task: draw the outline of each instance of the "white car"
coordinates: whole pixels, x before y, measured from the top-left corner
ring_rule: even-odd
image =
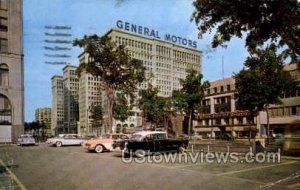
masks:
[[[48,144],[53,146],[60,147],[66,145],[81,145],[82,142],[89,139],[90,138],[85,138],[81,137],[76,134],[63,134],[65,135],[60,135],[56,137],[52,138],[48,138],[46,142]]]
[[[18,139],[17,145],[23,146],[24,145],[35,145],[35,140],[32,135],[28,134],[25,134],[21,135]]]

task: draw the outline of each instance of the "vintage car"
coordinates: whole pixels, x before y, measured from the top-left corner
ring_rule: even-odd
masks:
[[[76,134],[64,134],[53,138],[48,138],[46,142],[48,144],[53,146],[60,147],[66,145],[81,145],[82,142],[91,138],[83,137],[82,137]]]
[[[158,131],[143,131],[135,133],[134,133],[128,141],[124,141],[122,146],[125,146],[124,153],[127,155],[134,155],[140,157],[142,157],[148,154],[152,154],[156,152],[165,152],[182,151],[186,149],[188,145],[188,139],[182,139],[168,138],[168,136],[166,132]]]
[[[21,135],[18,139],[17,145],[23,146],[24,145],[35,145],[35,140],[33,136],[29,134],[25,134]]]
[[[129,135],[125,134],[107,134],[97,138],[96,138],[89,140],[83,142],[82,145],[85,148],[90,151],[95,151],[96,153],[100,153],[104,151],[110,151],[114,149],[113,144],[115,142],[119,142],[117,141],[122,140],[129,139]]]

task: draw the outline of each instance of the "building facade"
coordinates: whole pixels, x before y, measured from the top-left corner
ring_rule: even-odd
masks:
[[[242,110],[239,109],[234,98],[235,86],[235,80],[233,77],[224,79],[210,82],[210,88],[206,90],[204,99],[202,103],[203,107],[201,113],[196,116],[197,121],[194,121],[194,130],[198,135],[202,135],[204,137],[209,137],[213,138],[218,135],[222,133],[231,133],[232,136],[237,137],[247,137],[250,135],[254,136],[258,130],[257,121],[256,117],[252,122],[252,126],[247,119],[248,114],[249,115],[248,111]]]
[[[81,71],[83,72],[80,74],[79,83],[79,118],[78,133],[82,135],[95,135],[99,134],[101,129],[99,127],[101,126],[93,126],[93,122],[92,113],[95,106],[101,106],[102,96],[101,84],[100,79],[99,77],[95,77],[85,71]],[[79,62],[82,63],[87,61],[88,56],[85,54],[81,54],[79,57]]]
[[[270,105],[269,112],[270,134],[281,134],[283,133],[285,128],[292,125],[296,125],[300,126],[300,70],[297,64],[292,64],[284,66],[284,69],[289,72],[293,79],[297,81],[299,85],[297,89],[294,92],[287,94],[280,98],[281,102],[280,104],[272,105]],[[266,119],[262,121],[262,123],[266,127],[267,123]]]
[[[67,133],[77,133],[77,123],[79,120],[79,102],[78,104],[79,97],[79,93],[78,95],[79,89],[79,81],[78,76],[76,73],[77,66],[68,65],[63,68],[63,86],[64,96],[63,100],[64,104],[64,125],[62,131],[62,132]]]
[[[39,123],[40,124],[45,126],[45,130],[44,128],[45,134],[46,136],[50,136],[52,135],[51,124],[51,119],[52,115],[51,112],[51,108],[46,108],[46,107],[44,108],[37,108],[35,111],[35,121]]]
[[[212,81],[210,87],[206,92],[205,99],[204,97],[202,112],[196,117],[196,121],[194,121],[194,129],[196,133],[205,137],[214,137],[222,133],[230,133],[237,138],[246,137],[250,135],[255,136],[255,134],[263,137],[267,137],[267,115],[265,111],[261,111],[252,123],[250,127],[250,123],[247,119],[248,111],[239,109],[234,98],[235,88],[235,79],[231,77],[222,80]],[[300,125],[300,86],[293,92],[280,97],[281,103],[272,105],[269,106],[269,113],[270,135],[283,134],[286,127],[293,125]],[[288,71],[295,81],[296,80],[300,85],[300,70],[297,64],[284,65],[284,70]]]
[[[51,130],[53,135],[55,135],[62,132],[64,124],[64,94],[63,81],[63,77],[61,76],[56,75],[51,78],[52,88],[52,113],[51,120],[52,118],[51,126]]]
[[[172,91],[181,88],[180,83],[180,79],[184,79],[187,74],[187,69],[193,69],[201,73],[201,51],[196,49],[182,46],[155,38],[150,38],[125,31],[117,29],[112,29],[105,34],[108,36],[119,45],[124,45],[127,49],[132,58],[141,60],[146,69],[146,77],[154,87],[158,87],[160,91],[158,95],[162,97],[169,97],[172,95]],[[133,108],[131,115],[125,122],[115,121],[113,127],[119,126],[128,127],[133,127],[142,125],[141,111],[136,108]],[[148,81],[143,83],[138,87],[141,89],[147,89]],[[106,97],[104,93],[103,100],[103,105],[105,108],[105,101]]]
[[[22,16],[23,12],[22,7],[22,0],[1,0],[0,3],[0,142],[16,142],[18,136],[24,132],[24,82],[23,59],[23,31]]]

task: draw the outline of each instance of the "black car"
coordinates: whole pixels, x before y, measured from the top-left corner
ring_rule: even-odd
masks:
[[[216,139],[223,140],[234,140],[234,137],[230,134],[226,133],[222,133],[218,135],[214,138]]]
[[[126,155],[134,155],[140,157],[157,152],[165,152],[182,151],[187,148],[188,144],[188,140],[186,138],[185,140],[181,139],[174,139],[168,138],[167,134],[166,132],[156,131],[144,131],[133,134],[131,137],[128,141],[124,141],[125,146],[125,150],[124,151]]]

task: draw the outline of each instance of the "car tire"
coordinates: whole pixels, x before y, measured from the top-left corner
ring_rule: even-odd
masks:
[[[146,151],[141,149],[139,149],[135,151],[134,154],[136,157],[142,158],[146,156]]]
[[[101,145],[97,145],[95,148],[95,152],[98,153],[102,153],[104,149],[105,148]]]
[[[62,142],[59,141],[55,143],[56,147],[61,147],[62,146]]]

